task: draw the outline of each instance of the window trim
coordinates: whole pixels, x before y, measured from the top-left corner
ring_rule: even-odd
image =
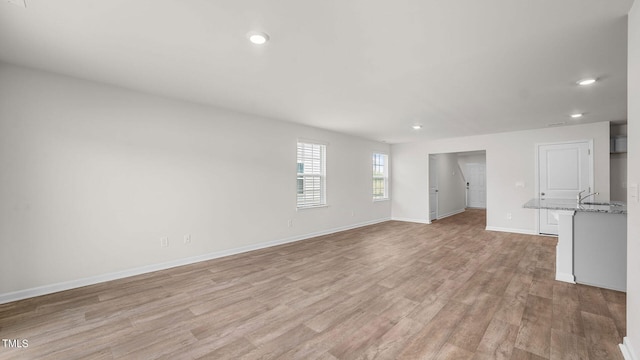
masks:
[[[315,140],[305,139],[297,138],[296,155],[296,210],[327,207],[328,206],[327,197],[327,151],[328,143]],[[320,166],[321,170],[320,173],[312,173],[308,174],[298,172],[300,163],[299,159],[300,144],[306,144],[316,146],[320,146],[321,151],[320,160]],[[302,189],[302,194],[298,192],[300,188],[298,185],[298,181],[301,176],[306,176],[320,179],[320,200],[316,203],[303,204],[301,205],[299,201],[299,196],[304,194],[304,182]]]
[[[373,202],[384,201],[389,201],[390,199],[389,159],[389,154],[382,152],[373,152],[371,157],[372,165],[372,181],[371,185],[372,187],[372,198]],[[379,155],[383,156],[384,162],[382,165],[384,170],[382,176],[376,176],[374,169],[376,165],[380,165],[375,163],[375,155]],[[375,196],[375,188],[373,184],[376,179],[382,179],[384,183],[383,188],[383,194],[380,198]]]

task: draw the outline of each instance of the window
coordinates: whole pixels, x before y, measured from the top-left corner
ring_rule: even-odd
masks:
[[[302,208],[326,205],[326,145],[313,143],[298,142],[297,147],[297,207]]]
[[[384,154],[374,153],[372,162],[373,168],[373,199],[376,200],[389,199],[388,182],[388,155]]]

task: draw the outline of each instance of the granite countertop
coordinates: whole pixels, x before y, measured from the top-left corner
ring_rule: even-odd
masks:
[[[594,204],[589,204],[588,200],[578,206],[576,199],[549,199],[533,198],[523,205],[524,208],[538,209],[561,210],[588,212],[596,212],[616,214],[627,214],[627,207],[625,203],[619,202],[613,202],[603,203],[597,202]]]

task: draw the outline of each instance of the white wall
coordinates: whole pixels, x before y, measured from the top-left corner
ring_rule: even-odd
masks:
[[[389,145],[317,129],[144,94],[119,88],[0,63],[0,297],[7,299],[40,287],[59,289],[52,285],[236,249],[252,247],[390,218],[390,201],[372,202],[371,156],[374,151],[389,153]],[[327,177],[328,207],[296,211],[296,142],[299,137],[327,142]],[[169,237],[169,247],[160,248],[160,237]],[[185,234],[192,234],[192,244],[184,245],[182,239]]]
[[[436,154],[435,158],[438,180],[438,218],[442,218],[465,211],[465,185],[462,174],[459,167],[456,154]]]
[[[396,179],[392,184],[392,217],[420,221],[428,218],[428,154],[486,150],[487,192],[487,226],[492,229],[532,233],[536,230],[536,214],[534,210],[521,208],[524,203],[536,196],[535,185],[535,161],[536,153],[535,144],[575,140],[594,139],[595,189],[600,193],[599,200],[608,200],[610,187],[609,170],[609,122],[602,122],[591,124],[465,137],[392,145],[392,171]],[[517,182],[524,182],[524,188],[515,186]],[[512,214],[512,220],[507,219],[508,212]]]
[[[459,165],[464,172],[467,164],[486,164],[486,154],[479,154],[474,152],[468,153],[457,153],[458,161]]]
[[[640,139],[640,86],[640,3],[636,0],[628,17],[628,155],[628,184],[640,184],[640,147],[637,139]],[[628,193],[627,236],[628,245],[627,258],[627,334],[625,345],[635,350],[635,359],[640,359],[640,261],[637,260],[640,253],[640,203]]]

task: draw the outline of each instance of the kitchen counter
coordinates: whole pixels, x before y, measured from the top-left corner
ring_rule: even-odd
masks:
[[[595,202],[593,203],[586,201],[582,204],[578,205],[576,199],[548,199],[533,198],[523,205],[524,208],[537,209],[560,210],[583,212],[595,212],[615,214],[627,214],[627,206],[623,203],[618,202],[602,203]]]
[[[585,202],[579,205],[575,199],[547,199],[533,198],[522,206],[525,208],[550,210],[558,221],[558,240],[556,250],[556,280],[572,283],[579,283],[621,291],[626,291],[626,238],[627,206],[623,203],[615,202],[611,203]]]

